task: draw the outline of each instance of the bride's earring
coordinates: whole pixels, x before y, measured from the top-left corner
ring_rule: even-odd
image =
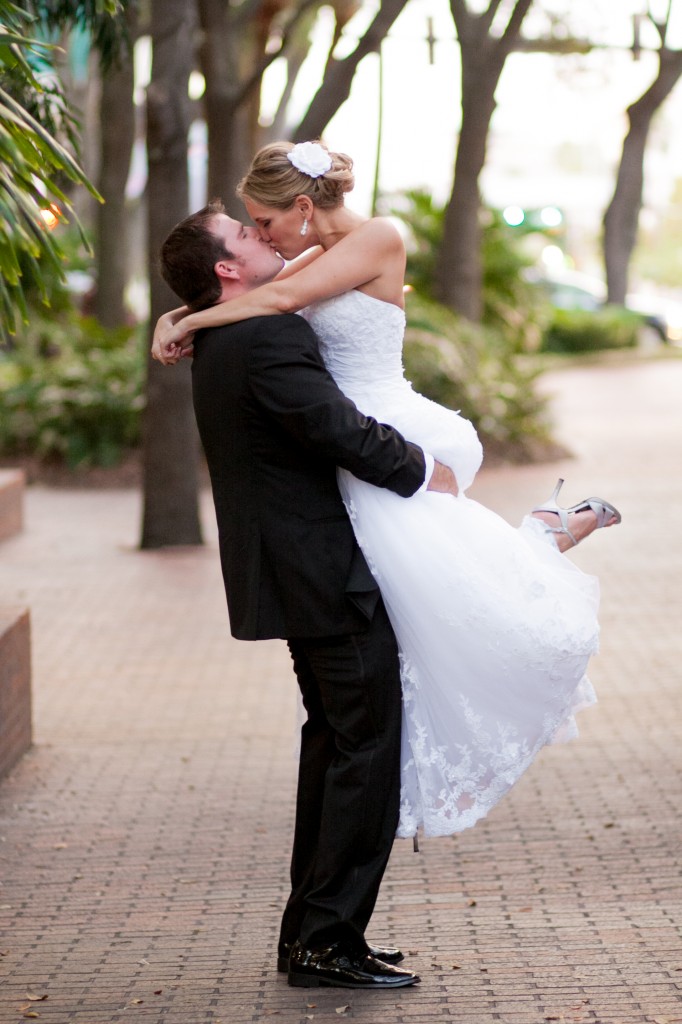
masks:
[[[304,217],[304,218],[300,231],[300,235],[304,237],[307,233],[308,229],[308,222],[307,218]]]

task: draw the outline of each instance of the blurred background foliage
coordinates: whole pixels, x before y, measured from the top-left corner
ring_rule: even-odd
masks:
[[[140,443],[140,416],[144,401],[144,363],[143,332],[138,324],[108,330],[78,307],[87,307],[87,297],[81,296],[81,303],[74,302],[75,281],[88,281],[92,260],[84,250],[80,235],[74,230],[60,240],[69,274],[67,278],[49,262],[42,267],[39,285],[28,261],[23,271],[23,284],[29,317],[0,353],[0,450],[9,457],[32,457],[39,460],[63,462],[70,470],[114,466],[130,448]]]
[[[151,320],[175,302],[156,272],[156,253],[165,233],[190,211],[190,163],[197,183],[197,130],[199,126],[207,194],[221,195],[240,218],[233,189],[256,147],[275,138],[318,138],[348,99],[357,71],[366,57],[382,63],[382,46],[396,21],[417,0],[378,0],[372,5],[338,0],[251,0],[247,3],[192,0],[0,0],[0,330],[0,459],[42,459],[76,469],[112,465],[129,451],[143,452],[144,496],[163,495],[148,516],[170,531],[153,544],[195,542],[196,528],[174,534],[182,505],[187,523],[196,519],[196,488],[187,485],[195,457],[187,365],[171,372],[148,361]],[[480,176],[488,153],[487,141],[505,60],[528,63],[539,52],[576,71],[576,54],[603,59],[598,20],[583,23],[570,3],[514,0],[488,6],[489,18],[474,3],[451,4],[446,29],[410,40],[433,60],[450,33],[463,78],[442,103],[460,108],[450,195],[441,206],[423,189],[388,197],[381,188],[377,145],[373,210],[396,213],[409,233],[406,370],[416,389],[474,420],[488,453],[516,461],[557,455],[538,376],[549,363],[635,347],[651,324],[662,340],[682,343],[682,317],[673,336],[659,315],[643,316],[626,291],[628,264],[657,287],[680,288],[680,181],[665,218],[638,220],[643,196],[644,152],[652,119],[682,73],[682,56],[665,33],[678,0],[671,0],[664,20],[642,15],[649,34],[632,41],[632,57],[646,56],[651,84],[633,104],[630,85],[624,82],[626,132],[610,210],[611,262],[604,256],[604,294],[587,290],[578,306],[566,306],[543,276],[545,250],[571,267],[570,231],[556,207],[553,229],[543,222],[543,209],[517,211],[516,219],[483,204]],[[301,101],[298,75],[312,56],[319,60],[319,85]],[[282,84],[279,99],[265,98],[264,78],[275,61]],[[625,37],[630,15],[608,4],[604,18]],[[604,226],[596,216],[589,244],[597,249]],[[473,74],[476,88],[462,87]]]
[[[556,454],[545,400],[534,386],[542,365],[534,356],[541,347],[544,329],[550,318],[549,306],[538,288],[525,279],[523,272],[532,262],[524,252],[521,235],[515,234],[498,211],[483,211],[482,253],[483,257],[483,316],[480,324],[474,324],[434,299],[435,265],[442,235],[445,207],[437,205],[429,193],[414,189],[405,196],[398,213],[409,229],[407,280],[410,287],[406,302],[407,324],[404,358],[406,373],[416,389],[436,401],[459,410],[476,425],[487,454],[519,461]]]

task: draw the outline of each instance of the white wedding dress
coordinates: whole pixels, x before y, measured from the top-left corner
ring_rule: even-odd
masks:
[[[461,490],[459,497],[427,491],[405,499],[339,470],[339,483],[359,544],[379,585],[400,646],[403,693],[401,813],[398,836],[447,835],[471,826],[492,808],[525,771],[544,744],[576,735],[573,713],[595,701],[594,693],[584,674],[589,658],[598,649],[598,584],[562,555],[539,520],[527,516],[519,530],[463,493],[472,482],[483,458],[479,440],[470,421],[416,393],[403,374],[402,347],[405,319],[402,309],[354,290],[301,311],[318,335],[324,362],[344,393],[365,413],[398,428],[405,436],[454,470]]]

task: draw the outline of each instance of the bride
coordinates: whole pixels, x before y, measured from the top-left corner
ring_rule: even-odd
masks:
[[[561,555],[596,529],[621,522],[615,507],[594,497],[565,510],[556,504],[561,480],[550,499],[515,527],[465,495],[482,461],[482,448],[471,422],[414,392],[402,368],[404,245],[396,228],[384,218],[365,219],[344,207],[344,194],[353,188],[352,160],[317,143],[274,143],[259,151],[237,190],[262,237],[290,264],[272,281],[240,297],[188,315],[185,307],[162,316],[156,327],[152,354],[166,364],[190,352],[194,331],[261,315],[299,311],[316,331],[325,363],[339,386],[362,412],[393,426],[455,472],[460,495],[445,502],[426,490],[406,501],[339,470],[339,486],[361,548],[379,585],[399,643],[403,692],[400,836],[453,834],[483,818],[521,776],[544,745],[576,735],[574,712],[596,700],[584,671],[598,644],[598,584]]]

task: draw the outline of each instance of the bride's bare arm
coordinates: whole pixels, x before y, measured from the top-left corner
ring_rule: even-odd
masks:
[[[396,228],[386,220],[374,219],[362,224],[301,269],[288,274],[281,272],[275,280],[233,299],[190,314],[168,330],[159,320],[155,329],[152,353],[162,363],[175,363],[191,345],[191,337],[197,329],[224,325],[252,317],[297,311],[316,301],[335,296],[375,281],[393,260],[401,268],[404,260],[404,246]]]
[[[284,266],[282,270],[277,274],[274,280],[280,281],[290,277],[321,256],[324,252],[321,246],[314,246]]]

